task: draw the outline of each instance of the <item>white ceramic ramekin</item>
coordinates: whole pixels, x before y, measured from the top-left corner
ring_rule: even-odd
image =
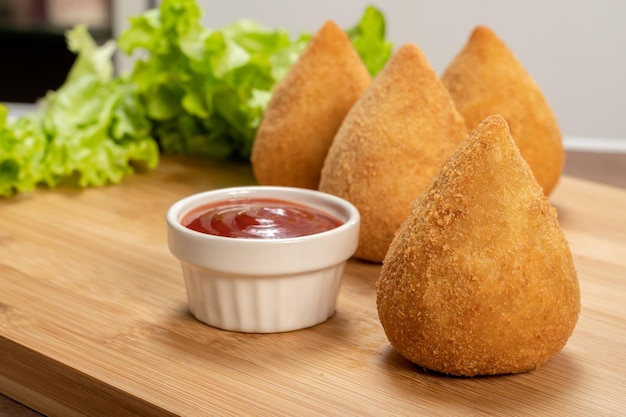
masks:
[[[334,314],[345,263],[356,251],[360,224],[360,214],[352,204],[336,196],[308,189],[272,186],[247,186],[213,190],[189,196],[173,204],[167,212],[168,242],[171,253],[180,260],[187,291],[190,312],[199,320],[212,326],[227,330],[252,333],[265,333],[291,331],[316,325],[324,321]],[[340,219],[343,223],[338,227],[325,232],[294,238],[272,239],[249,239],[215,236],[191,230],[180,223],[183,217],[192,210],[206,204],[239,197],[268,198],[290,201],[324,211]]]

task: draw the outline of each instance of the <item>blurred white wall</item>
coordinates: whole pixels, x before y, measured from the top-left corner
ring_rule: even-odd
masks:
[[[348,27],[357,22],[366,6],[372,3],[385,13],[388,26],[388,37],[396,46],[411,41],[423,49],[437,72],[441,73],[465,43],[472,29],[480,23],[492,28],[504,40],[540,86],[556,114],[564,135],[583,137],[626,138],[626,0],[583,0],[557,1],[532,0],[516,1],[490,0],[430,0],[317,0],[313,1],[297,0],[197,0],[204,11],[203,24],[215,29],[242,17],[251,18],[268,27],[283,27],[294,33],[317,30],[326,19],[334,19],[341,27]],[[118,8],[131,7],[134,14],[138,3],[116,0]],[[124,10],[118,10],[116,20],[118,29],[125,25]]]

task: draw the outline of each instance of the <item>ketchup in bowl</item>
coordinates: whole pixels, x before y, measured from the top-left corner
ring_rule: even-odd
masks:
[[[250,333],[267,333],[291,331],[316,325],[326,320],[334,314],[346,262],[355,252],[359,243],[360,216],[356,207],[340,197],[309,189],[289,187],[251,185],[218,189],[193,194],[176,201],[167,211],[168,246],[173,256],[180,260],[187,293],[190,312],[203,323],[226,330]]]
[[[331,215],[315,208],[284,200],[269,198],[250,198],[242,197],[212,203],[201,206],[193,210],[182,219],[181,224],[189,229],[208,234],[226,237],[241,238],[276,239],[300,237],[319,233],[333,229],[341,225],[342,221]]]

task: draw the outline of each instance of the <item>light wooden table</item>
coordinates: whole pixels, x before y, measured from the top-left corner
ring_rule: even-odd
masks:
[[[601,153],[569,152],[567,162],[564,172],[568,176],[581,178],[607,184],[615,187],[626,188],[626,154],[609,154]],[[40,416],[40,414],[24,406],[1,394],[0,395],[0,416],[30,417],[35,416]]]

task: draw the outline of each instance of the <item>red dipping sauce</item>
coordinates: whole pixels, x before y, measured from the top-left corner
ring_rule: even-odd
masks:
[[[220,201],[201,206],[186,214],[180,223],[185,227],[200,232],[218,236],[240,238],[273,239],[290,238],[310,235],[333,229],[344,223],[334,216],[315,208],[284,200],[265,198],[247,198],[243,197]]]

